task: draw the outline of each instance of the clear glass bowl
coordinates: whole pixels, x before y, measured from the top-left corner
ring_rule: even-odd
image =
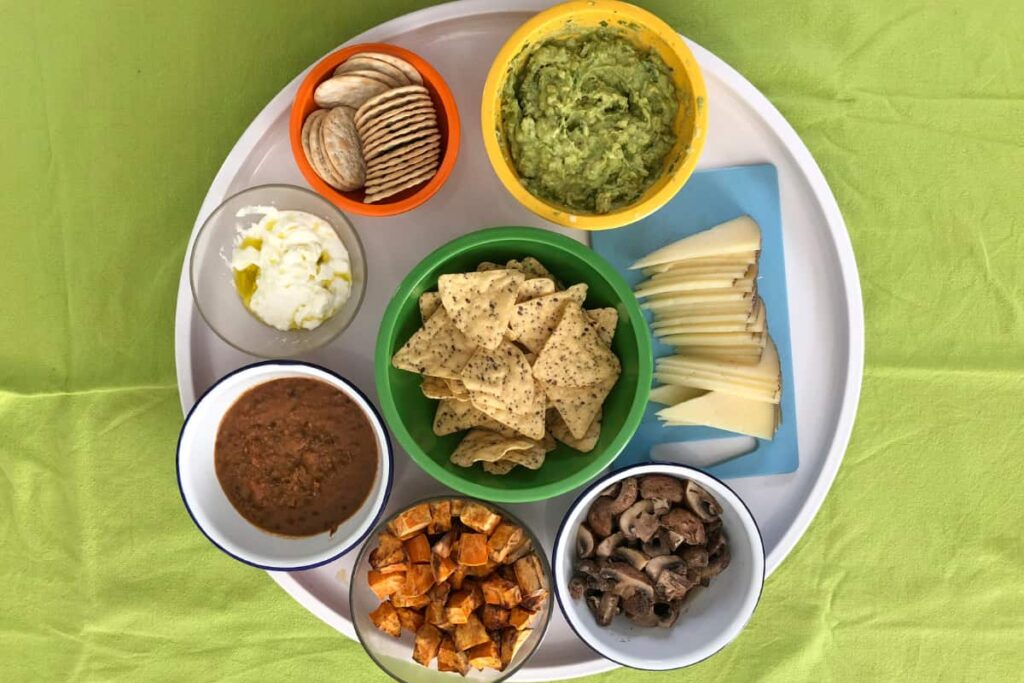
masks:
[[[431,683],[461,681],[496,683],[510,677],[528,660],[542,640],[547,629],[552,609],[553,586],[549,561],[540,542],[523,522],[505,510],[491,503],[457,495],[431,497],[405,505],[377,525],[366,539],[353,568],[349,588],[350,612],[358,639],[372,660],[390,676],[408,683]],[[367,583],[367,574],[372,568],[369,561],[370,552],[378,545],[378,534],[387,529],[387,525],[401,512],[422,503],[458,499],[475,502],[486,506],[506,519],[520,526],[530,540],[542,566],[549,594],[530,637],[522,646],[508,667],[502,671],[490,669],[477,670],[471,667],[464,677],[455,672],[438,672],[436,657],[429,668],[423,667],[412,659],[414,636],[403,630],[401,638],[395,638],[377,629],[368,616],[371,611],[377,608],[380,602]]]
[[[333,204],[311,191],[291,185],[264,185],[246,189],[228,198],[210,214],[199,231],[192,249],[190,264],[190,283],[194,299],[200,314],[214,332],[228,344],[248,354],[267,358],[290,357],[309,352],[327,344],[345,330],[357,313],[364,296],[366,281],[366,265],[365,256],[359,237],[348,219]],[[258,216],[235,217],[238,210],[250,206],[270,206],[282,210],[300,210],[316,215],[332,226],[349,253],[352,276],[351,298],[331,317],[314,330],[280,331],[264,323],[248,311],[235,288],[230,261],[238,226],[251,224]]]

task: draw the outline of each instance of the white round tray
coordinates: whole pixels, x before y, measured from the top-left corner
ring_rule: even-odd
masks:
[[[789,475],[733,480],[729,482],[750,507],[763,533],[769,574],[779,566],[807,528],[831,486],[849,440],[860,390],[863,362],[863,309],[855,261],[843,220],[825,178],[799,137],[767,99],[739,74],[708,51],[690,42],[707,82],[710,113],[709,137],[699,168],[770,162],[779,170],[801,457],[799,471]],[[362,238],[368,259],[368,290],[361,310],[349,329],[328,347],[306,358],[344,374],[375,400],[372,356],[380,317],[397,283],[428,252],[461,234],[496,225],[527,225],[557,229],[524,210],[502,187],[486,160],[479,125],[480,96],[489,65],[508,36],[532,14],[552,3],[544,1],[461,0],[398,17],[353,38],[350,42],[391,42],[410,49],[429,60],[448,81],[460,109],[464,139],[454,171],[443,189],[421,208],[391,219],[349,216]],[[206,216],[227,196],[252,185],[277,182],[307,186],[292,159],[287,135],[288,113],[303,72],[268,103],[237,142],[212,183],[197,217],[180,277],[175,324],[175,347],[178,384],[183,411],[221,375],[254,360],[221,342],[197,314],[189,289],[187,265],[195,235]],[[354,638],[346,593],[354,552],[326,566],[300,573],[270,573],[297,602],[345,635]],[[560,680],[615,668],[579,641],[556,612],[542,646],[514,679],[524,681]],[[389,510],[446,489],[427,476],[399,450]],[[550,548],[559,522],[576,493],[543,502],[510,506]]]

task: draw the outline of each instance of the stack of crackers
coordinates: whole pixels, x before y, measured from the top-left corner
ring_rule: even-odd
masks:
[[[601,434],[601,406],[621,374],[621,364],[610,348],[619,318],[614,308],[584,310],[587,284],[577,284],[565,289],[538,260],[528,257],[502,266],[484,262],[474,272],[442,275],[438,280],[438,291],[424,293],[418,301],[423,325],[392,358],[394,367],[423,375],[421,389],[427,397],[440,400],[433,424],[434,434],[441,436],[469,430],[450,458],[454,464],[468,468],[481,461],[486,472],[503,475],[518,466],[539,470],[557,440],[583,453],[593,450]]]
[[[383,53],[363,52],[354,55],[337,67],[332,77],[319,85],[314,92],[314,100],[319,108],[310,114],[304,122],[301,134],[302,145],[307,161],[320,178],[336,189],[344,191],[364,190],[364,203],[378,202],[405,190],[429,181],[437,171],[441,154],[441,137],[434,104],[419,72],[403,59]]]

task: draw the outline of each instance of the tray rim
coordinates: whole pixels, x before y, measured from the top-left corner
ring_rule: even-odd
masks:
[[[819,166],[798,134],[767,97],[730,65],[705,48],[683,36],[703,69],[714,72],[749,106],[753,108],[777,136],[805,178],[825,217],[840,266],[839,278],[846,296],[847,324],[845,332],[849,348],[839,413],[821,470],[789,526],[767,558],[766,575],[770,577],[802,538],[824,501],[836,477],[850,439],[860,397],[864,364],[864,319],[862,294],[851,240],[835,198]],[[196,400],[193,382],[190,333],[194,307],[187,277],[187,265],[199,227],[205,218],[225,196],[235,174],[249,152],[262,135],[282,100],[289,103],[300,82],[319,59],[340,47],[357,42],[377,41],[427,25],[482,14],[538,12],[554,4],[548,0],[458,0],[401,15],[368,29],[326,52],[286,84],[259,112],[235,143],[212,181],[200,207],[183,258],[175,311],[175,369],[183,415]],[[350,621],[340,616],[288,572],[266,572],[304,608],[354,641],[355,633]],[[586,666],[524,669],[513,680],[567,679],[617,669],[617,664],[596,655]]]

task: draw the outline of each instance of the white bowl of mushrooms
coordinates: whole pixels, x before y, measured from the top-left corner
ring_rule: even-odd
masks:
[[[558,602],[567,620],[579,637],[599,654],[622,665],[646,670],[669,670],[697,663],[720,651],[740,633],[750,619],[759,600],[764,581],[765,557],[761,534],[747,506],[725,483],[696,469],[674,464],[645,464],[617,471],[590,485],[571,506],[555,539],[552,566]]]

